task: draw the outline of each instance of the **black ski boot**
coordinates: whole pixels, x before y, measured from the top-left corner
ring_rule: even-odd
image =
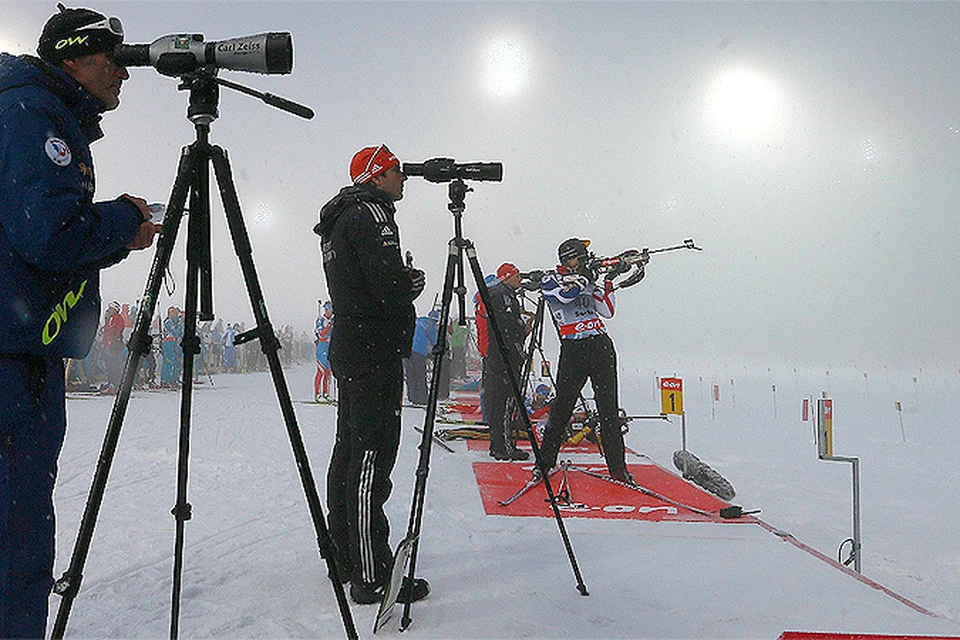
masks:
[[[426,579],[420,578],[416,578],[411,581],[408,576],[405,576],[397,598],[397,603],[405,604],[419,601],[426,597],[430,592],[430,586]]]

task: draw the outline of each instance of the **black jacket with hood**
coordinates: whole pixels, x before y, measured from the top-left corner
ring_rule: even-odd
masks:
[[[320,221],[313,229],[320,236],[326,280],[336,319],[332,333],[330,347],[330,361],[335,374],[351,376],[361,375],[394,358],[399,359],[409,357],[416,314],[413,302],[419,291],[414,288],[410,269],[404,265],[400,247],[399,231],[395,221],[395,206],[386,194],[370,183],[346,186],[320,210]]]

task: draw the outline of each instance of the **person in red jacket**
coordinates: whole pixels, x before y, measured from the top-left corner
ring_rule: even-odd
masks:
[[[124,341],[123,337],[125,325],[119,302],[113,301],[108,306],[101,338],[102,346],[101,357],[106,371],[108,383],[103,393],[116,395],[122,373],[123,361]]]

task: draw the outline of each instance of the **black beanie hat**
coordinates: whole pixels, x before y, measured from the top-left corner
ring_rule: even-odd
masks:
[[[64,60],[113,50],[123,39],[121,22],[116,18],[109,18],[95,11],[83,8],[65,8],[62,3],[58,3],[59,12],[50,17],[44,27],[39,40],[37,51],[40,57],[49,62],[56,64]],[[104,23],[96,28],[89,27],[98,23]]]

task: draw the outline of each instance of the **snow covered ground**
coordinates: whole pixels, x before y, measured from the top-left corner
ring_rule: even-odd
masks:
[[[800,421],[801,397],[828,391],[835,402],[835,453],[861,458],[863,574],[938,615],[923,615],[753,525],[565,519],[590,597],[580,596],[553,519],[485,516],[470,462],[490,459],[455,442],[456,454],[433,450],[418,568],[432,583],[433,594],[412,608],[413,623],[405,634],[414,637],[777,637],[784,629],[960,635],[960,528],[956,492],[960,482],[960,371],[804,370],[690,365],[689,370],[659,370],[659,375],[683,377],[689,449],[727,477],[739,492],[733,503],[763,510],[759,517],[831,557],[851,531],[851,465],[817,460],[811,425]],[[220,375],[195,391],[189,495],[194,517],[187,524],[180,634],[184,637],[339,637],[343,627],[323,562],[318,559],[314,533],[269,375]],[[179,395],[168,392],[136,392],[131,402],[80,591],[70,617],[67,637],[162,637],[168,635],[173,546]],[[69,425],[57,487],[59,576],[68,564],[113,398],[87,397],[68,400]],[[403,441],[388,509],[397,542],[407,527],[423,411],[405,408]],[[335,407],[299,402],[294,404],[322,497],[335,423]],[[680,442],[680,421],[634,421],[627,444],[668,468]],[[625,368],[621,372],[621,404],[632,414],[659,413],[654,369]],[[313,365],[286,371],[293,398],[311,397]],[[370,637],[375,607],[352,606],[360,637]],[[903,439],[895,401],[902,402]],[[713,384],[720,385],[720,402],[713,402]],[[60,599],[52,598],[51,625]]]

